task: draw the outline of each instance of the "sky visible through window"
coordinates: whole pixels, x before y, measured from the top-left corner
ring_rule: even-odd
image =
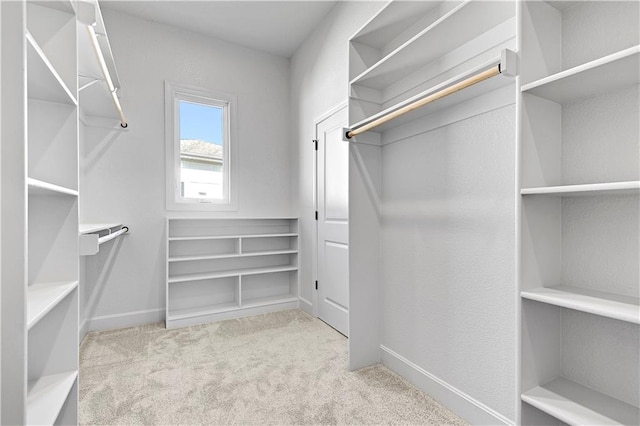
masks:
[[[180,139],[194,139],[201,140],[219,145],[223,144],[223,136],[222,121],[223,109],[218,107],[182,101],[179,102],[180,132]]]

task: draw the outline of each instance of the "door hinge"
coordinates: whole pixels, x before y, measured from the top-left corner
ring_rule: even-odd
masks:
[[[318,211],[315,211],[315,219],[317,222],[318,218]]]
[[[318,148],[318,141],[319,140],[315,139],[311,141],[314,143],[315,149],[317,152]]]
[[[315,284],[315,289],[318,290],[318,282],[316,279]]]

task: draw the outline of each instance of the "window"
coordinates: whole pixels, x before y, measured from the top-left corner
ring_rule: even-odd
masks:
[[[234,96],[226,93],[180,85],[167,82],[165,87],[166,107],[167,169],[167,210],[235,210],[237,196],[234,185],[237,157],[237,143],[234,139],[235,133],[234,129],[236,100]]]

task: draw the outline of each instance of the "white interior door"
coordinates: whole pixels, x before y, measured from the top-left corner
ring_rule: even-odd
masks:
[[[347,126],[347,108],[342,108],[316,124],[317,154],[317,260],[317,313],[319,318],[348,337],[348,263],[348,166],[349,145],[342,140],[342,128]]]

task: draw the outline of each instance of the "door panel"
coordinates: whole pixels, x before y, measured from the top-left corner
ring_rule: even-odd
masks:
[[[343,334],[348,335],[348,255],[348,144],[342,140],[342,128],[347,126],[347,109],[343,108],[320,122],[316,126],[316,136],[318,140],[317,163],[317,205],[318,211],[317,234],[317,269],[318,287],[316,300],[318,317]]]
[[[346,222],[348,219],[348,179],[348,173],[348,143],[342,142],[342,127],[327,132],[324,142],[325,176],[325,216],[326,220],[342,221]]]

